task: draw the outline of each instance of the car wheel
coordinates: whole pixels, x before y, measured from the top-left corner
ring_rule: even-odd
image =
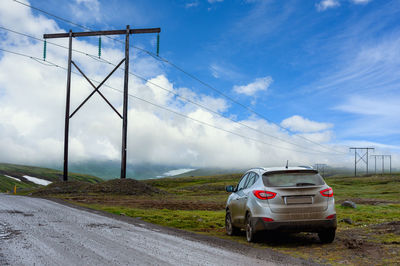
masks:
[[[236,235],[238,235],[240,231],[240,229],[234,226],[233,225],[231,215],[229,211],[226,212],[225,221],[225,226],[227,235],[231,236]]]
[[[329,229],[318,233],[319,238],[322,243],[332,243],[334,241],[335,235],[335,229]]]
[[[251,215],[249,212],[246,217],[246,227],[245,225],[246,233],[246,238],[248,242],[256,242],[257,240],[257,235],[254,229],[253,223],[252,222]]]

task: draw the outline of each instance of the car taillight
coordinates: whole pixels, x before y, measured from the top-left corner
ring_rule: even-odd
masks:
[[[272,222],[275,221],[271,218],[267,217],[263,217],[262,220],[266,222]]]
[[[336,214],[334,214],[327,216],[326,219],[330,220],[331,219],[335,219],[336,218]]]
[[[274,192],[259,190],[254,190],[253,193],[257,198],[262,200],[273,199],[276,195],[276,193]]]
[[[320,192],[321,195],[325,197],[333,197],[333,192],[332,188],[328,187],[330,188],[325,189],[321,191]]]

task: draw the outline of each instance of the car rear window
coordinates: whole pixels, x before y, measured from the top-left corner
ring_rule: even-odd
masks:
[[[294,172],[286,171],[281,172],[277,172],[267,173],[263,175],[263,182],[265,186],[272,187],[298,187],[307,186],[320,185],[324,185],[325,183],[323,179],[317,172],[313,171],[292,171]]]

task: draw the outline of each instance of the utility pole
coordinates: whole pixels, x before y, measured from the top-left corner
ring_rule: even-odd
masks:
[[[375,174],[377,174],[377,169],[376,164],[377,158],[381,158],[382,164],[382,173],[384,173],[384,155],[371,155],[371,157],[374,157],[375,161]]]
[[[385,157],[388,157],[389,159],[390,164],[389,165],[390,169],[389,167],[390,171],[389,173],[391,174],[392,172],[392,166],[391,159],[391,155],[382,155],[383,157],[383,161]]]
[[[68,181],[68,153],[69,131],[69,121],[78,110],[88,101],[91,96],[97,92],[123,121],[122,126],[122,136],[121,159],[121,173],[120,178],[122,179],[126,178],[126,165],[127,143],[128,102],[128,91],[129,69],[129,38],[131,34],[160,33],[162,29],[158,28],[136,29],[130,29],[129,25],[127,25],[126,29],[122,30],[97,31],[83,32],[72,32],[72,30],[67,33],[44,34],[44,39],[59,38],[69,38],[68,57],[67,87],[66,100],[65,126],[64,137],[64,153],[63,176],[63,181]],[[101,36],[104,35],[125,35],[125,57],[98,86],[95,86],[72,59],[72,37]],[[115,71],[120,67],[123,62],[125,62],[124,87],[123,98],[123,114],[121,115],[99,90],[100,88]],[[70,102],[71,80],[71,70],[73,64],[75,67],[90,84],[94,89],[80,105],[76,109],[70,116]]]
[[[370,156],[375,158],[375,174],[376,172],[376,159],[377,157],[381,158],[382,164],[382,174],[384,174],[384,163],[385,157],[389,157],[390,161],[390,175],[392,172],[392,168],[391,155],[372,155]]]
[[[354,150],[355,157],[354,158],[354,163],[355,167],[354,172],[354,176],[357,176],[357,166],[358,162],[362,160],[365,164],[366,162],[366,173],[368,176],[368,156],[369,150],[374,150],[374,148],[362,147],[353,147],[349,149],[351,150],[349,151]],[[361,152],[363,153],[358,153]],[[358,157],[358,161],[357,159]]]

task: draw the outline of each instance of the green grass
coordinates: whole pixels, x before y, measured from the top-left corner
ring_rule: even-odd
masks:
[[[325,181],[334,189],[335,199],[338,200],[343,200],[351,198],[377,199],[383,200],[400,201],[400,177],[399,173],[394,175],[382,175],[366,177],[351,177],[329,178]]]
[[[386,222],[399,221],[400,219],[400,204],[371,205],[358,204],[356,209],[340,206],[340,204],[336,204],[337,217],[339,221],[344,218],[349,218],[353,220],[355,227],[382,223]]]

